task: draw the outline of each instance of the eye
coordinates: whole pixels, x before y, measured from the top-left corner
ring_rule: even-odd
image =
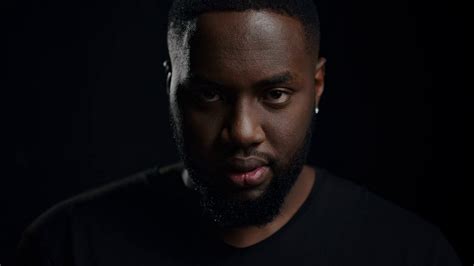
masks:
[[[200,100],[206,102],[210,103],[211,102],[215,102],[221,100],[221,96],[220,95],[217,91],[209,89],[205,89],[198,92],[198,96]]]
[[[289,91],[281,89],[273,89],[266,92],[265,98],[264,100],[269,103],[276,104],[281,104],[285,103],[289,100],[291,96]]]

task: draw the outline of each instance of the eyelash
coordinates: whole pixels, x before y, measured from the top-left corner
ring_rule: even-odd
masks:
[[[287,97],[287,99],[285,101],[276,103],[277,104],[283,104],[289,101],[291,96],[291,92],[287,90],[279,89],[273,89],[266,92],[267,95],[271,95],[270,94],[275,92],[280,93],[280,97],[277,98],[281,98],[282,96],[282,95]]]
[[[205,93],[215,93],[213,94],[220,96],[218,97],[222,98],[221,94],[218,91],[214,90],[202,90],[198,92],[197,95],[202,101],[207,102],[215,102],[213,101],[206,101],[203,97]]]
[[[224,98],[220,92],[216,90],[203,90],[199,92],[198,91],[197,96],[200,97],[201,102],[209,103],[213,103],[223,99]],[[280,97],[278,97],[279,99],[283,95],[287,97],[288,97],[288,99],[282,102],[275,103],[269,102],[271,104],[283,104],[289,101],[289,99],[291,96],[291,91],[278,88],[279,89],[272,89],[265,91],[265,95],[269,97],[270,93],[276,93],[274,92],[280,93]],[[207,94],[205,93],[210,93],[215,94],[212,96],[217,96],[220,98],[218,99],[209,101],[205,99],[204,94]]]

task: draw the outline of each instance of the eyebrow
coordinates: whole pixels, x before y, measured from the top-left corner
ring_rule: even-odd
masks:
[[[185,83],[188,84],[198,85],[208,87],[218,87],[220,88],[225,87],[224,85],[218,82],[210,80],[204,77],[198,75],[192,74],[187,78]]]
[[[292,75],[290,71],[284,71],[284,72],[273,75],[267,78],[263,79],[259,81],[254,84],[254,87],[260,88],[265,87],[269,87],[284,84],[294,80],[294,76]]]
[[[289,71],[285,71],[265,78],[254,83],[251,87],[258,88],[270,87],[284,84],[290,82],[295,79],[294,75]],[[188,84],[197,84],[209,87],[217,87],[222,88],[229,87],[225,85],[198,75],[190,75],[185,82]]]

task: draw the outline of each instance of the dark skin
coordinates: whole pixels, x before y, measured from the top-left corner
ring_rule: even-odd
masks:
[[[315,108],[318,104],[324,88],[324,71],[325,59],[317,56],[317,52],[308,50],[308,42],[305,36],[302,25],[297,19],[268,11],[246,11],[244,12],[217,12],[205,13],[198,18],[194,38],[183,47],[173,47],[183,54],[179,59],[172,60],[172,66],[168,74],[168,86],[172,110],[180,112],[182,116],[181,127],[189,148],[188,155],[200,159],[203,168],[208,169],[211,176],[217,177],[211,181],[230,197],[248,200],[258,198],[265,190],[273,175],[271,169],[265,173],[263,181],[257,185],[244,189],[224,183],[222,161],[230,155],[245,160],[239,151],[252,149],[288,164],[289,159],[303,143]],[[290,220],[306,199],[315,182],[316,176],[315,169],[305,164],[296,182],[286,197],[279,215],[271,222],[263,226],[251,226],[220,230],[220,234],[225,242],[236,247],[247,247],[265,239],[277,231]],[[232,155],[225,151],[236,151]],[[193,185],[189,180],[185,184]]]

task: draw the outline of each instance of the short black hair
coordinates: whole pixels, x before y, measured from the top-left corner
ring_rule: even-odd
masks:
[[[174,0],[169,11],[168,22],[168,39],[173,38],[182,38],[187,32],[189,25],[200,15],[204,13],[216,11],[227,11],[266,10],[285,15],[298,19],[302,24],[308,44],[308,47],[312,52],[319,51],[320,33],[320,24],[318,12],[315,3],[311,0]]]

